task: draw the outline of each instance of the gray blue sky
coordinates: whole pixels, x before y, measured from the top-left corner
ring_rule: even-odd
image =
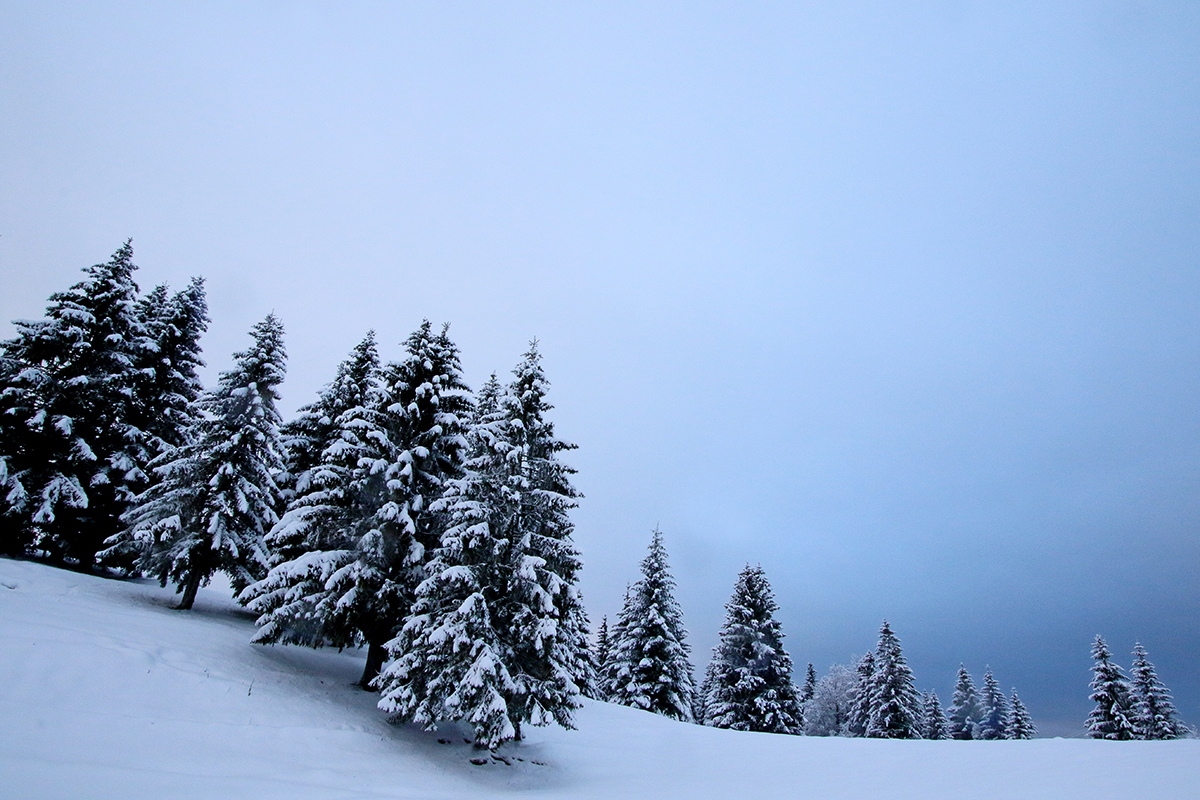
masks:
[[[1017,686],[1043,730],[1066,734],[1083,728],[1091,636],[1102,632],[1120,655],[1142,640],[1190,722],[1200,725],[1200,317],[1200,5],[1152,2],[939,3],[234,3],[0,3],[0,320],[40,316],[47,297],[133,236],[142,287],[206,275],[214,324],[204,343],[212,379],[268,310],[284,318],[291,358],[285,408],[306,403],[369,326],[377,329],[387,357],[423,318],[451,322],[471,385],[513,366],[531,336],[541,338],[561,435],[581,445],[571,458],[586,499],[576,515],[591,616],[613,615],[656,523],[665,531],[699,664],[705,663],[738,568],[759,561],[774,583],[793,657],[823,668],[872,646],[882,617],[894,623],[922,687],[948,696],[960,660],[978,677],[989,663],[1004,687]]]

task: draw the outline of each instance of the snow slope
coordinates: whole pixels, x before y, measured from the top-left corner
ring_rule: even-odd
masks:
[[[1052,739],[1017,742],[917,742],[791,737],[723,731],[682,724],[630,709],[590,701],[578,716],[579,730],[532,729],[527,741],[500,749],[511,765],[490,759],[480,767],[468,761],[479,756],[457,731],[428,732],[387,724],[370,695],[351,686],[362,667],[357,654],[249,645],[253,622],[216,589],[203,590],[192,613],[171,610],[175,595],[150,583],[111,581],[0,558],[0,798],[364,798],[621,797],[684,798],[925,798],[1174,798],[1191,796],[1200,786],[1200,740],[1121,743]]]

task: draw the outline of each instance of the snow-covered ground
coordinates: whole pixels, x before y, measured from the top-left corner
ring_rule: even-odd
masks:
[[[1014,742],[911,742],[793,737],[723,731],[682,724],[630,709],[590,701],[578,716],[579,730],[532,729],[527,741],[500,749],[507,762],[470,763],[481,755],[464,742],[462,731],[427,732],[388,724],[374,706],[374,696],[352,686],[363,664],[358,654],[249,645],[253,622],[218,590],[204,590],[191,613],[171,610],[175,595],[150,583],[111,581],[0,558],[0,798],[360,798],[480,798],[526,794],[542,798],[857,798],[1140,798],[1180,798],[1200,791],[1200,740],[1119,743],[1055,739]]]

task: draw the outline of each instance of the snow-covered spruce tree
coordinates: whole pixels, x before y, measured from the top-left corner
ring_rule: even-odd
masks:
[[[264,535],[277,520],[277,490],[273,477],[279,470],[277,387],[283,380],[286,364],[282,325],[272,313],[252,328],[252,347],[235,355],[235,368],[221,374],[217,387],[205,394],[199,404],[203,417],[191,441],[166,453],[151,466],[160,481],[135,499],[137,503],[123,516],[129,529],[110,538],[105,556],[116,556],[132,547],[141,552],[139,567],[162,582],[174,581],[183,595],[179,608],[190,609],[199,587],[220,571],[228,575],[236,593],[266,572],[267,558]]]
[[[472,402],[462,376],[457,348],[449,338],[446,327],[437,335],[426,320],[405,342],[405,358],[386,365],[366,407],[349,412],[342,428],[356,431],[358,441],[371,445],[371,450],[358,456],[349,491],[357,505],[345,536],[334,535],[330,550],[313,550],[298,559],[321,572],[320,591],[304,601],[311,605],[326,643],[333,646],[367,645],[367,658],[360,684],[368,690],[387,657],[385,645],[393,639],[413,607],[416,589],[427,576],[426,569],[447,522],[444,513],[430,508],[451,479],[461,478]]]
[[[949,713],[949,728],[950,738],[958,740],[969,740],[977,738],[976,731],[980,715],[979,699],[971,676],[961,663]]]
[[[379,412],[369,407],[378,385],[379,362],[373,333],[369,333],[338,368],[335,378],[301,416],[310,422],[302,448],[317,451],[316,461],[298,461],[299,446],[290,451],[293,467],[290,497],[284,514],[266,535],[272,568],[264,579],[246,588],[239,599],[260,616],[254,642],[344,646],[358,643],[353,633],[329,629],[326,585],[330,577],[353,560],[355,543],[374,527],[373,520],[382,500],[378,490],[382,484],[373,480],[369,469],[385,455]],[[301,438],[293,427],[293,445]]]
[[[861,737],[866,736],[872,712],[872,700],[871,687],[875,669],[875,655],[868,651],[856,664],[855,670],[857,681],[854,697],[846,727],[846,734],[853,737]]]
[[[624,627],[622,616],[619,612],[613,624],[609,629],[608,638],[608,656],[604,663],[599,666],[597,676],[598,691],[603,694],[607,701],[612,701],[613,689],[621,679],[621,666],[616,660],[618,644],[624,636]],[[627,584],[623,594],[621,608],[625,609],[631,605],[632,585]]]
[[[606,614],[602,619],[597,636],[597,642],[595,652],[595,661],[597,669],[597,676],[601,675],[605,666],[610,659],[610,640]],[[600,700],[604,697],[602,690]]]
[[[484,390],[481,416],[471,432],[472,453],[464,477],[448,481],[445,494],[431,508],[448,513],[450,523],[428,568],[428,578],[418,587],[412,613],[388,648],[392,660],[376,680],[381,690],[380,708],[400,719],[433,726],[442,720],[465,720],[474,726],[477,744],[492,747],[506,739],[521,738],[521,725],[557,723],[571,728],[580,693],[595,693],[586,619],[575,584],[582,564],[571,540],[573,527],[567,515],[579,496],[568,480],[573,470],[559,462],[556,454],[574,447],[558,439],[545,415],[552,408],[545,400],[547,387],[535,341],[514,373],[514,382],[493,401],[494,387]]]
[[[850,716],[858,688],[858,677],[855,672],[843,665],[835,664],[816,684],[812,700],[806,703],[804,710],[804,734],[812,736],[850,736],[848,728]]]
[[[783,633],[774,613],[779,609],[768,581],[761,567],[747,565],[739,575],[731,598],[726,605],[727,614],[712,661],[712,684],[706,695],[705,722],[713,727],[765,732],[798,734],[803,726],[797,692],[791,678],[792,662],[783,645]]]
[[[1020,699],[1015,689],[1012,689],[1008,714],[1006,722],[1004,739],[1021,740],[1032,739],[1037,731],[1032,719],[1023,703]]]
[[[681,609],[673,595],[675,584],[670,572],[661,532],[657,527],[653,532],[648,554],[640,565],[642,578],[631,587],[616,627],[618,635],[614,637],[612,663],[607,676],[610,701],[685,721],[691,719],[692,668]]]
[[[1094,662],[1092,669],[1093,674],[1089,699],[1097,704],[1087,719],[1088,736],[1097,739],[1126,740],[1134,738],[1130,692],[1128,683],[1120,667],[1111,660],[1111,653],[1102,637],[1097,635],[1093,644],[1092,655]]]
[[[933,740],[945,740],[950,738],[949,727],[938,697],[935,691],[931,690],[923,696],[923,715],[921,729],[922,738]]]
[[[1133,652],[1133,663],[1131,668],[1130,697],[1132,704],[1132,720],[1134,728],[1134,738],[1145,740],[1160,740],[1181,738],[1187,735],[1187,728],[1177,718],[1177,713],[1168,689],[1158,678],[1154,666],[1148,659],[1147,651],[1137,642]]]
[[[1007,701],[992,673],[991,668],[987,667],[985,672],[983,688],[979,700],[979,706],[981,710],[980,720],[977,727],[977,738],[984,740],[995,740],[1005,738],[1005,731],[1008,712]]]
[[[802,707],[812,699],[815,693],[817,679],[813,664],[810,661],[807,666],[805,682],[801,691],[800,702]]]
[[[135,426],[134,415],[138,379],[137,362],[147,343],[146,331],[136,312],[137,290],[131,243],[127,241],[108,262],[85,269],[86,278],[66,291],[52,294],[44,320],[16,322],[17,337],[2,344],[4,385],[0,395],[0,459],[3,463],[6,549],[14,553],[30,546],[54,560],[90,569],[104,540],[121,529],[120,517],[134,495],[146,487],[147,435]]]
[[[884,619],[880,631],[880,637],[874,657],[874,669],[870,686],[870,716],[865,735],[872,738],[890,738],[909,739],[920,738],[921,697],[914,687],[914,678],[901,649],[899,641],[891,629],[888,622]]]
[[[205,364],[202,358],[200,340],[210,323],[203,278],[193,278],[185,289],[171,295],[165,285],[157,286],[137,303],[137,314],[145,328],[146,342],[137,359],[138,375],[135,408],[137,426],[148,435],[150,447],[155,456],[186,443],[200,418],[197,403],[203,389],[198,372]]]

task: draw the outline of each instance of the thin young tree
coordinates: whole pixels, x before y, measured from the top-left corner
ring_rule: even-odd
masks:
[[[980,699],[981,716],[977,729],[977,738],[984,740],[993,740],[1005,738],[1006,721],[1008,714],[1007,701],[992,673],[991,668],[987,667],[985,672],[984,683]]]
[[[683,625],[682,610],[673,595],[675,584],[671,574],[661,532],[657,527],[653,532],[648,554],[640,565],[642,578],[632,586],[618,620],[619,636],[614,642],[613,663],[608,675],[611,701],[686,721],[691,719],[692,668],[686,630]]]
[[[1179,720],[1169,691],[1157,676],[1154,665],[1149,661],[1147,651],[1137,642],[1133,652],[1133,663],[1131,668],[1130,695],[1134,738],[1145,740],[1161,740],[1183,738],[1189,731]]]
[[[920,738],[921,702],[920,696],[914,687],[914,678],[901,649],[899,641],[885,619],[880,630],[880,636],[874,658],[874,670],[869,688],[870,695],[870,716],[865,734],[872,738],[892,738],[907,739]]]
[[[1135,730],[1132,719],[1133,715],[1128,681],[1119,666],[1112,661],[1111,653],[1102,637],[1097,634],[1092,647],[1093,662],[1090,700],[1097,703],[1086,720],[1089,738],[1116,740],[1126,740],[1134,738]]]
[[[712,684],[706,695],[705,722],[713,727],[764,732],[798,734],[802,727],[801,711],[795,687],[792,682],[792,662],[783,645],[783,632],[774,615],[778,607],[762,567],[747,565],[739,575],[731,598],[726,605],[727,614],[712,661]]]
[[[597,699],[604,700],[607,696],[602,678],[605,669],[611,657],[611,646],[609,630],[606,616],[602,616],[601,624],[598,631],[595,651],[594,662],[597,677],[596,681],[597,689]]]
[[[1011,694],[1004,738],[1014,740],[1023,740],[1032,739],[1037,731],[1030,715],[1014,688]]]
[[[206,394],[199,404],[204,417],[192,442],[170,451],[153,468],[160,482],[139,496],[124,518],[130,528],[108,540],[114,554],[133,543],[142,553],[139,565],[144,572],[156,576],[163,585],[172,580],[183,597],[178,608],[191,609],[198,590],[217,571],[228,574],[236,594],[266,572],[267,554],[264,536],[277,520],[278,491],[273,479],[281,465],[278,440],[277,386],[283,381],[286,363],[282,325],[272,313],[252,328],[252,346],[235,355],[235,368],[222,374],[217,387]]]
[[[969,740],[977,738],[977,728],[980,717],[980,708],[979,699],[972,678],[961,663],[948,717],[950,738],[958,740]]]
[[[810,661],[807,666],[805,682],[801,691],[800,702],[802,706],[812,700],[815,693],[817,679],[813,664]]]

